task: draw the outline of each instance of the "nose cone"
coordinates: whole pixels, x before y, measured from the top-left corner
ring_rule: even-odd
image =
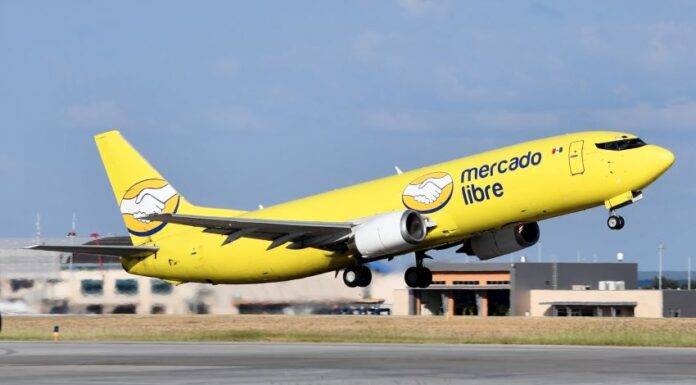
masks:
[[[655,151],[655,158],[656,166],[661,170],[660,174],[661,174],[668,170],[673,164],[675,160],[674,154],[670,151],[664,148],[656,146]]]
[[[674,154],[670,151],[662,147],[651,145],[648,152],[644,154],[643,163],[643,174],[646,179],[647,185],[653,182],[669,169],[673,164],[675,160]]]

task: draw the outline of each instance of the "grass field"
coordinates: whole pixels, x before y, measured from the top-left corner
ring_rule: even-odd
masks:
[[[444,343],[549,344],[696,347],[696,319],[574,318],[464,317],[311,316],[142,316],[74,316],[4,317],[0,340],[51,340],[53,325],[59,325],[61,341],[238,341],[376,343]]]

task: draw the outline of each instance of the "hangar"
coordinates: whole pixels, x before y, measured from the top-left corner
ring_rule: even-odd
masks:
[[[641,290],[637,288],[638,265],[634,263],[531,263],[522,262],[518,263],[433,263],[429,266],[433,273],[433,285],[423,289],[398,289],[394,298],[394,314],[417,315],[536,316],[665,317],[696,317],[696,291],[664,290]]]

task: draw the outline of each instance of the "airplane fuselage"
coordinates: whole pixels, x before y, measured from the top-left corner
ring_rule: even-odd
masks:
[[[660,147],[648,145],[624,151],[616,151],[599,148],[596,144],[636,136],[614,132],[582,132],[532,141],[450,161],[250,212],[195,208],[201,213],[212,216],[334,222],[343,222],[411,208],[423,214],[436,225],[429,230],[425,240],[409,251],[426,250],[442,246],[458,244],[479,233],[502,228],[507,225],[534,222],[602,205],[612,208],[626,204],[663,173],[673,161],[673,155]],[[269,241],[243,238],[222,246],[223,237],[218,234],[203,233],[200,229],[169,223],[166,235],[160,235],[156,240],[144,238],[144,245],[156,245],[161,248],[155,256],[137,259],[123,259],[124,268],[131,273],[183,282],[250,283],[290,280],[340,269],[354,264],[355,252],[339,252],[310,248],[298,250],[281,247],[268,250]],[[427,180],[443,180],[432,195],[408,195],[408,186],[422,190]],[[182,200],[179,212],[186,212],[189,204]]]

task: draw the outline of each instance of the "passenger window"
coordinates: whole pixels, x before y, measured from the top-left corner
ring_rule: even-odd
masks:
[[[646,143],[639,138],[633,138],[629,139],[623,139],[615,141],[602,143],[595,143],[596,147],[600,149],[614,151],[622,151],[630,149],[638,148],[646,145]]]

